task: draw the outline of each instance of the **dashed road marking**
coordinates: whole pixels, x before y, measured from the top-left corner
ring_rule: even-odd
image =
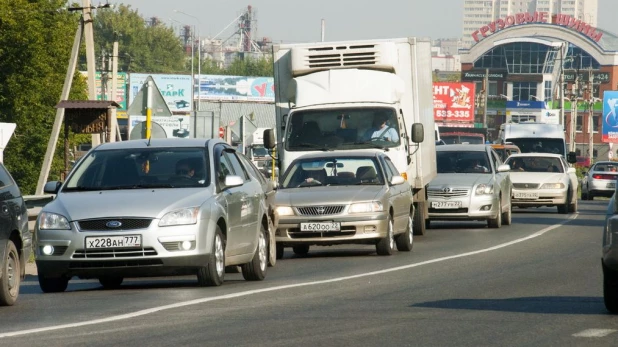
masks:
[[[587,329],[572,335],[573,337],[594,338],[598,338],[607,336],[618,331],[618,330],[614,329]]]

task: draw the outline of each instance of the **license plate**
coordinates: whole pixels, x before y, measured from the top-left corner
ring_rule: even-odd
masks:
[[[539,196],[538,192],[516,192],[515,191],[514,196],[516,199],[538,199],[539,197]]]
[[[128,235],[124,236],[110,236],[90,237],[86,237],[86,248],[90,249],[99,248],[97,249],[106,248],[124,248],[141,247],[141,235]]]
[[[610,188],[614,188],[616,187],[616,183],[614,182],[610,183],[607,183],[607,186],[605,187]]]
[[[301,223],[300,226],[301,231],[321,232],[326,231],[340,231],[341,227],[339,222],[310,222],[308,223]]]
[[[431,204],[432,208],[441,209],[456,209],[461,207],[462,205],[461,201],[435,201]]]

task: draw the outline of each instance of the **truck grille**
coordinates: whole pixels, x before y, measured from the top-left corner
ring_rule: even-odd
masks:
[[[314,206],[298,207],[297,209],[300,215],[309,216],[316,216],[331,215],[338,214],[342,212],[345,206],[343,205],[336,205],[332,206]]]

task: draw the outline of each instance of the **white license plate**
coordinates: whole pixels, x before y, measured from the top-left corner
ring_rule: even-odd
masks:
[[[605,187],[610,188],[614,188],[616,187],[616,183],[614,182],[610,183],[607,183],[607,186]]]
[[[431,204],[432,208],[441,209],[456,209],[461,207],[462,205],[461,201],[435,201]]]
[[[516,199],[538,199],[539,197],[539,196],[538,192],[516,192],[515,191],[514,196]]]
[[[86,237],[86,248],[90,249],[99,248],[97,249],[106,248],[122,248],[141,247],[141,235],[128,235],[124,236],[110,236],[90,237]]]
[[[301,231],[321,232],[328,231],[340,231],[341,227],[339,222],[309,222],[307,223],[301,223],[300,226]]]

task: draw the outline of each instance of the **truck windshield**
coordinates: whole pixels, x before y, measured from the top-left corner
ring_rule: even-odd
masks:
[[[504,140],[506,142],[510,142],[516,145],[520,149],[521,153],[551,153],[565,155],[566,151],[565,143],[563,139],[553,138],[512,138]]]
[[[252,148],[252,157],[264,157],[268,155],[268,152],[266,148],[262,147],[256,147]]]
[[[401,142],[401,132],[398,123],[395,110],[391,108],[381,107],[345,108],[310,110],[300,110],[290,114],[287,130],[285,148],[290,151],[303,151],[340,149],[378,148],[397,147]]]

